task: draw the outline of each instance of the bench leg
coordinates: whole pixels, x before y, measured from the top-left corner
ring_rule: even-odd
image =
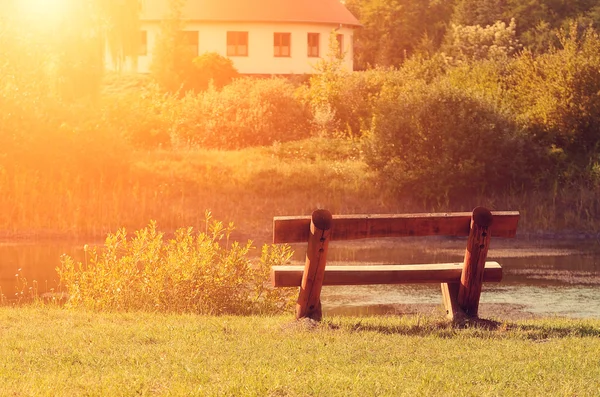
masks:
[[[446,310],[446,314],[448,319],[453,320],[458,320],[466,316],[458,303],[458,297],[460,285],[459,283],[441,283],[442,297],[444,306]]]
[[[321,320],[322,314],[320,297],[325,271],[327,253],[331,228],[332,216],[330,212],[326,210],[315,210],[312,215],[305,267],[296,308],[296,318],[310,318],[317,321]]]
[[[461,281],[458,296],[458,303],[467,316],[474,318],[478,317],[479,302],[482,288],[484,270],[491,236],[490,228],[493,221],[493,215],[488,209],[481,207],[477,207],[473,211],[469,236],[465,253],[463,270],[461,276]]]

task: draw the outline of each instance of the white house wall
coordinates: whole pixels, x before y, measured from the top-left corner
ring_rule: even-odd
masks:
[[[199,55],[208,52],[214,52],[227,57],[227,48],[226,37],[228,31],[235,31],[248,32],[248,56],[229,56],[237,70],[244,74],[308,74],[315,73],[314,65],[320,58],[307,56],[307,33],[319,33],[319,54],[322,59],[328,54],[330,33],[335,29],[337,34],[342,34],[345,57],[342,66],[348,70],[352,70],[353,66],[352,42],[353,28],[319,24],[250,23],[187,22],[184,30],[198,31],[199,37]],[[157,38],[160,33],[160,22],[142,22],[142,30],[147,31],[147,42],[148,54],[137,58],[137,68],[131,60],[126,64],[125,69],[142,73],[149,73],[152,60],[152,53],[155,47]],[[274,33],[291,33],[291,57],[274,57]],[[107,67],[113,69],[111,60],[107,58]]]

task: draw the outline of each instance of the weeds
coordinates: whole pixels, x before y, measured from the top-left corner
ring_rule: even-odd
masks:
[[[211,220],[211,214],[206,212],[206,230],[198,233],[191,227],[178,229],[172,239],[166,240],[163,232],[158,231],[154,221],[129,238],[124,228],[108,236],[101,250],[94,248],[85,252],[85,263],[76,263],[70,256],[61,257],[61,266],[57,268],[61,285],[70,295],[68,306],[105,311],[130,311],[189,312],[207,314],[235,314],[274,313],[284,311],[290,307],[291,289],[274,289],[267,286],[271,266],[285,264],[291,258],[292,252],[288,246],[263,245],[260,259],[251,262],[248,255],[253,248],[252,240],[243,244],[229,239],[234,227],[232,223],[225,227],[222,222]]]

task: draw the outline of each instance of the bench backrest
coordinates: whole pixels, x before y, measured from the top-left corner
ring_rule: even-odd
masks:
[[[331,224],[330,241],[372,238],[421,236],[469,236],[472,213],[468,212],[452,213],[397,214],[387,215],[334,215]],[[282,216],[274,218],[273,231],[273,243],[289,243],[308,242],[310,231],[311,216]],[[492,237],[515,237],[519,218],[519,211],[492,211],[493,223],[490,228]]]

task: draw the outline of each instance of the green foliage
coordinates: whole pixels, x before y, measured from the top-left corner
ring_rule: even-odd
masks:
[[[121,70],[122,63],[129,58],[135,62],[137,58],[140,41],[140,20],[141,4],[140,0],[91,0],[94,4],[95,8],[105,32],[105,40],[112,59],[113,64],[117,70]]]
[[[444,75],[449,67],[446,57],[438,54],[426,59],[416,56],[404,63],[401,68],[376,68],[352,73],[334,68],[325,69],[323,73],[311,76],[308,94],[308,100],[313,111],[313,122],[318,131],[327,135],[338,135],[348,137],[360,137],[364,132],[370,129],[375,104],[384,85],[393,86],[401,86],[412,81],[424,81],[428,83],[433,81]]]
[[[350,73],[343,71],[329,71],[325,73],[312,75],[308,95],[313,114],[313,121],[319,133],[329,135],[338,133],[345,136],[360,136],[362,131],[369,122],[372,114],[373,99],[378,95],[384,80],[393,76],[393,72],[389,72],[381,70],[377,71],[370,71]]]
[[[156,148],[161,147],[166,148],[171,145],[171,138],[172,120],[169,116],[174,110],[180,107],[180,101],[174,94],[164,93],[154,85],[136,78],[126,78],[122,76],[119,83],[114,81],[112,85],[106,88],[106,92],[102,97],[100,102],[102,114],[104,118],[104,128],[112,132],[115,138],[137,148]],[[119,84],[130,84],[127,88],[119,87]]]
[[[593,170],[600,160],[600,144],[598,138],[600,126],[600,40],[598,34],[590,29],[579,40],[577,28],[574,24],[569,33],[563,33],[560,38],[562,48],[537,56],[529,52],[524,52],[512,66],[509,81],[513,87],[514,105],[520,121],[527,129],[531,135],[547,148],[548,155],[555,163],[555,172],[549,172],[549,175],[558,176],[560,180],[570,180],[590,177],[594,174]]]
[[[452,2],[435,0],[347,0],[346,5],[360,21],[363,26],[355,31],[354,36],[355,69],[363,70],[372,66],[391,67],[398,67],[412,55],[417,52],[423,52],[427,46],[423,43],[429,43],[432,49],[436,49],[442,42],[452,10]]]
[[[490,26],[482,27],[478,25],[474,26],[453,25],[448,33],[447,40],[448,44],[444,48],[447,53],[452,59],[454,63],[468,62],[477,60],[488,59],[496,60],[510,57],[520,50],[520,45],[516,37],[516,24],[514,18],[508,26],[503,22],[499,21]]]
[[[162,21],[160,33],[157,39],[153,53],[153,60],[150,68],[151,74],[159,86],[164,90],[170,92],[184,92],[194,88],[190,81],[194,74],[195,70],[193,60],[196,56],[184,42],[182,39],[182,33],[184,29],[184,25],[182,11],[184,4],[184,0],[169,0],[169,8],[170,12],[168,17]]]
[[[459,25],[476,26],[485,27],[503,19],[506,0],[458,0],[455,4],[452,16],[452,23]]]
[[[569,0],[507,0],[504,9],[504,20],[515,18],[519,27],[518,37],[525,47],[537,53],[543,52],[556,43],[553,32],[561,28],[568,28],[569,24],[578,19],[582,22],[596,24],[600,21],[597,16],[598,2],[594,0],[582,0],[574,2]]]
[[[232,82],[234,78],[239,77],[239,73],[235,68],[231,59],[222,56],[217,53],[211,52],[213,53],[206,53],[194,59],[193,63],[195,67],[194,74],[192,81],[192,86],[197,90],[206,90],[211,82],[216,88],[220,88]]]
[[[295,87],[284,78],[259,79],[243,78],[234,81],[219,91],[213,88],[196,95],[188,94],[174,110],[171,135],[174,143],[179,146],[200,146],[210,148],[237,148],[270,144],[276,141],[282,142],[309,137],[309,115],[307,106],[297,98]]]
[[[430,85],[420,82],[403,87],[385,86],[377,103],[371,130],[365,140],[365,158],[368,164],[379,172],[386,186],[393,186],[395,190],[428,201],[458,198],[463,199],[470,195],[497,192],[519,182],[526,160],[524,147],[514,123],[483,98],[460,90],[442,81]]]
[[[175,92],[184,93],[188,91],[199,91],[206,90],[211,82],[218,88],[228,84],[239,75],[231,60],[216,53],[206,53],[199,56],[186,44],[183,35],[185,26],[182,13],[184,3],[180,0],[170,0],[170,17],[164,20],[161,29],[155,48],[151,68],[151,73],[154,79],[162,89],[168,92]]]
[[[151,222],[147,228],[136,231],[134,237],[128,239],[124,229],[107,236],[102,252],[92,249],[85,263],[77,263],[68,256],[61,257],[61,267],[57,268],[61,284],[69,294],[68,305],[99,311],[140,311],[189,312],[207,314],[230,314],[275,313],[289,308],[290,289],[273,289],[266,286],[271,266],[287,263],[292,254],[289,246],[263,246],[260,259],[252,261],[249,257],[252,247],[251,240],[244,244],[230,241],[233,223],[226,227],[220,222],[211,220],[210,213],[206,213],[206,232],[195,233],[192,228],[182,228],[177,230],[173,239],[165,241],[164,234],[156,229],[156,222]]]

